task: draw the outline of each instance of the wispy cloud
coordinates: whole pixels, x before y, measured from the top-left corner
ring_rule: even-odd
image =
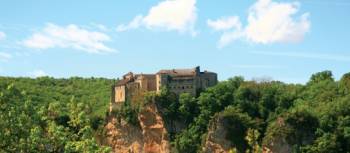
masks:
[[[5,39],[6,38],[6,34],[4,32],[0,31],[0,41]]]
[[[116,30],[116,31],[121,32],[133,29],[136,29],[140,27],[141,26],[144,19],[145,18],[141,15],[139,15],[135,17],[134,18],[131,22],[127,24],[123,24],[119,25],[118,26]]]
[[[261,51],[252,51],[249,53],[261,55],[276,56],[290,57],[297,58],[315,59],[320,60],[328,60],[335,61],[350,62],[350,56],[348,55],[342,55],[330,54],[314,53],[296,52],[279,52]]]
[[[7,61],[12,58],[12,55],[8,53],[2,52],[0,52],[0,61],[6,62]]]
[[[105,53],[114,52],[115,50],[105,45],[105,42],[111,41],[111,38],[107,34],[100,32],[93,31],[89,31],[78,26],[73,24],[66,26],[59,26],[52,23],[48,23],[45,28],[38,32],[33,33],[30,37],[22,42],[25,47],[39,49],[46,49],[58,47],[63,48],[70,48],[79,50],[84,51],[90,53]]]
[[[96,28],[101,31],[104,31],[105,32],[110,30],[107,26],[102,24],[96,23],[92,22],[94,23],[90,23],[92,27]]]
[[[231,67],[239,69],[279,69],[284,68],[284,66],[276,65],[268,65],[258,64],[254,65],[250,64],[245,64],[241,65],[232,65]]]
[[[249,8],[247,20],[248,20],[248,24],[244,28],[238,16],[234,16],[223,18],[218,19],[213,22],[208,21],[208,26],[216,29],[220,26],[226,29],[223,33],[219,41],[218,45],[219,49],[225,46],[238,39],[244,39],[250,42],[264,44],[274,43],[281,42],[298,42],[303,40],[305,34],[309,31],[311,23],[308,18],[310,13],[305,13],[298,17],[294,17],[298,13],[300,4],[296,2],[274,2],[271,0],[259,0]]]
[[[45,71],[41,70],[35,70],[31,72],[29,72],[29,75],[36,78],[37,77],[39,77],[48,76],[48,75]]]
[[[117,27],[117,31],[119,32],[138,28],[142,26],[146,27],[150,29],[154,29],[158,28],[168,30],[173,30],[181,32],[188,32],[193,35],[197,35],[194,29],[194,25],[197,19],[197,15],[196,0],[166,0],[161,2],[151,8],[146,16],[140,15],[136,16],[129,24],[122,24]]]

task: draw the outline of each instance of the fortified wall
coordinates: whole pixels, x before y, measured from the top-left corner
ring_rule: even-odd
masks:
[[[134,74],[131,72],[125,74],[121,80],[113,86],[111,103],[112,105],[125,102],[126,101],[131,100],[136,96],[144,92],[154,91],[159,93],[162,87],[166,87],[172,92],[178,95],[182,93],[189,93],[195,97],[200,91],[217,84],[217,74],[213,72],[205,71],[201,72],[199,66],[191,69],[181,69],[161,70],[154,74]]]

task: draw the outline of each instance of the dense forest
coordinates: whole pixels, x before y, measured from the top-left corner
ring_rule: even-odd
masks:
[[[98,142],[99,135],[103,132],[103,125],[110,99],[111,87],[115,80],[97,78],[80,78],[76,77],[68,79],[56,79],[48,77],[42,77],[34,79],[28,78],[20,78],[0,77],[0,152],[94,152],[98,153],[103,152],[110,152],[109,147],[102,146]]]
[[[312,75],[306,84],[288,84],[278,81],[258,80],[252,81],[246,80],[242,77],[234,77],[225,81],[219,82],[216,86],[209,88],[196,97],[186,94],[176,95],[163,88],[161,94],[148,93],[144,96],[142,102],[128,102],[117,112],[110,114],[120,116],[131,124],[137,124],[137,115],[143,103],[155,102],[160,108],[165,122],[169,124],[180,122],[187,126],[180,132],[169,133],[171,144],[174,152],[187,153],[201,152],[210,127],[219,119],[225,121],[225,127],[228,131],[226,139],[233,143],[231,152],[261,152],[263,148],[279,140],[283,140],[292,147],[292,152],[325,153],[350,152],[350,73],[343,75],[341,79],[336,81],[330,71],[323,71]],[[104,134],[103,127],[106,123],[107,111],[110,99],[111,86],[116,80],[97,78],[85,79],[81,78],[57,79],[45,77],[35,79],[0,77],[0,152],[111,152],[110,148],[101,144],[99,140]]]
[[[215,86],[204,91],[197,97],[193,97],[188,94],[182,94],[178,97],[164,88],[160,94],[147,94],[144,102],[148,103],[152,99],[156,104],[160,106],[163,117],[167,124],[178,123],[183,123],[187,127],[180,132],[170,133],[170,138],[174,152],[187,153],[203,152],[204,143],[211,125],[219,120],[225,123],[224,125],[228,132],[224,138],[233,143],[232,149],[229,152],[252,153],[258,153],[263,151],[264,147],[268,147],[272,144],[281,142],[289,145],[291,149],[287,152],[324,153],[345,153],[350,151],[350,73],[344,74],[340,81],[335,81],[330,71],[323,71],[312,75],[308,82],[304,85],[298,84],[287,84],[282,82],[265,80],[245,81],[243,77],[235,77],[221,82]],[[136,115],[141,106],[133,106],[131,101],[130,105],[127,102],[121,112],[123,118],[132,123],[136,123]]]

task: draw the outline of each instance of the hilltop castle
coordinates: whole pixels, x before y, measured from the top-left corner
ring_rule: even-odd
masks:
[[[162,87],[166,87],[172,92],[178,95],[182,93],[189,93],[194,96],[196,96],[200,90],[203,90],[209,87],[213,86],[217,84],[217,74],[212,72],[205,71],[200,73],[200,68],[199,66],[192,69],[181,69],[161,70],[155,74],[133,74],[131,71],[123,76],[122,80],[118,81],[113,87],[112,94],[112,105],[115,104],[124,102],[132,99],[139,94],[144,92],[153,91],[159,93]]]

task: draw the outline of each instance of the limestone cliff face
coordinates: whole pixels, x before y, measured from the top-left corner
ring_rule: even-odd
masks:
[[[168,135],[162,118],[158,111],[157,107],[153,104],[147,104],[142,110],[139,114],[138,119],[141,127],[136,127],[127,123],[122,120],[119,122],[114,118],[110,119],[110,122],[106,125],[107,135],[107,142],[112,148],[115,153],[170,153],[170,145]]]
[[[233,148],[233,144],[228,140],[226,138],[227,132],[228,132],[226,128],[225,123],[222,119],[223,118],[215,118],[211,124],[208,130],[207,136],[204,143],[202,148],[203,152],[208,153],[225,153],[229,152],[229,150]]]
[[[134,153],[141,152],[143,148],[143,141],[142,130],[139,128],[129,124],[122,120],[120,122],[115,118],[111,118],[109,122],[105,127],[105,128],[107,132],[107,144],[111,147],[112,147],[113,152],[124,153]]]

